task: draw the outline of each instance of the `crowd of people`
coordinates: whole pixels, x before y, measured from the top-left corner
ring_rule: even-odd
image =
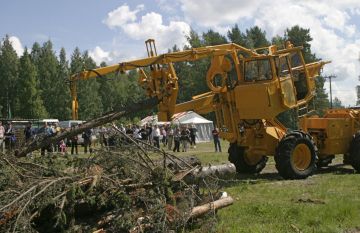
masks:
[[[146,124],[142,126],[136,125],[129,125],[125,128],[122,124],[119,129],[128,135],[136,139],[142,140],[147,142],[153,145],[159,149],[161,145],[169,150],[173,150],[175,152],[184,152],[188,151],[190,147],[196,148],[197,128],[193,125],[170,125],[172,124],[156,125]]]
[[[160,149],[160,146],[174,152],[186,152],[191,148],[196,148],[197,134],[197,129],[194,124],[190,125],[176,125],[172,124],[156,125],[147,124],[140,126],[135,124],[124,127],[122,124],[118,127],[122,132],[135,139],[142,140]],[[101,147],[110,147],[114,145],[114,142],[109,133],[109,127],[103,126],[94,130],[92,129],[85,130],[82,134],[71,137],[60,141],[56,144],[52,144],[45,147],[41,148],[41,155],[45,155],[45,153],[54,152],[77,154],[79,154],[78,146],[80,141],[84,148],[84,153],[91,153],[95,143],[99,142]],[[58,123],[49,124],[45,123],[41,128],[33,128],[31,122],[28,122],[23,132],[25,143],[30,141],[39,134],[43,134],[46,136],[53,136],[59,133],[63,130]],[[0,120],[0,152],[5,152],[5,147],[9,150],[13,150],[16,140],[15,133],[11,123],[11,121],[3,126]],[[221,147],[219,137],[219,131],[216,127],[212,132],[215,148],[215,152],[221,152]],[[72,125],[71,127],[76,127],[76,125]]]

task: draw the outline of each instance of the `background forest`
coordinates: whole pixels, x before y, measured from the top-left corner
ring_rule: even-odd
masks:
[[[75,48],[68,61],[64,47],[58,53],[54,51],[53,44],[50,40],[42,44],[35,42],[31,49],[25,48],[25,51],[19,58],[9,40],[9,36],[5,36],[2,41],[0,51],[0,118],[57,118],[61,120],[71,119],[71,99],[68,79],[70,75],[86,69],[92,69],[98,67],[87,51],[82,52],[79,48]],[[78,82],[79,114],[79,119],[86,120],[137,101],[145,97],[143,91],[137,83],[137,72],[131,72],[127,74],[112,74],[105,77]],[[235,25],[228,31],[226,36],[212,30],[200,34],[192,30],[188,39],[188,46],[181,48],[174,46],[170,51],[227,43],[232,42],[250,48],[257,48],[275,44],[281,47],[288,39],[296,46],[303,46],[306,63],[322,59],[312,53],[310,43],[312,39],[309,29],[305,29],[298,26],[286,29],[283,36],[276,36],[269,41],[266,36],[266,32],[257,26],[241,31],[237,25]],[[205,79],[206,72],[210,64],[209,60],[204,59],[200,61],[177,63],[175,67],[179,78],[180,91],[178,99],[179,102],[190,100],[192,96],[208,91]],[[317,93],[314,103],[316,113],[321,115],[324,109],[329,108],[329,100],[324,88],[325,77],[318,77],[317,82]],[[295,128],[297,115],[294,111],[281,114],[278,118],[289,127]],[[341,107],[341,102],[335,97],[333,107]],[[153,113],[149,112],[142,112],[137,116],[141,117]],[[107,66],[103,62],[100,66]],[[208,117],[213,118],[210,114]]]

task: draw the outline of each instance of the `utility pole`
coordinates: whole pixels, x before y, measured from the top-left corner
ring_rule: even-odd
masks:
[[[337,77],[334,75],[330,75],[326,77],[325,78],[329,79],[330,87],[330,109],[334,108],[333,107],[332,98],[332,79]]]

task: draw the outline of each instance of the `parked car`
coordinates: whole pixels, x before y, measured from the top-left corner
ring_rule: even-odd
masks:
[[[35,134],[39,134],[44,132],[44,126],[46,122],[49,126],[56,125],[54,124],[59,123],[59,120],[57,119],[40,119],[42,120],[38,120],[32,121],[32,126],[35,133]]]

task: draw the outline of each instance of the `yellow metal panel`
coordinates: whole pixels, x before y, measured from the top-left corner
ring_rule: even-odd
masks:
[[[312,129],[327,129],[328,121],[327,119],[321,118],[303,118],[300,122],[300,128],[305,129],[303,130]]]
[[[282,112],[288,109],[282,105],[279,89],[277,87],[277,81],[274,81],[270,83],[252,83],[250,84],[237,86],[234,90],[235,93],[236,107],[238,109],[239,113],[241,119],[272,119],[276,116],[281,112]]]

